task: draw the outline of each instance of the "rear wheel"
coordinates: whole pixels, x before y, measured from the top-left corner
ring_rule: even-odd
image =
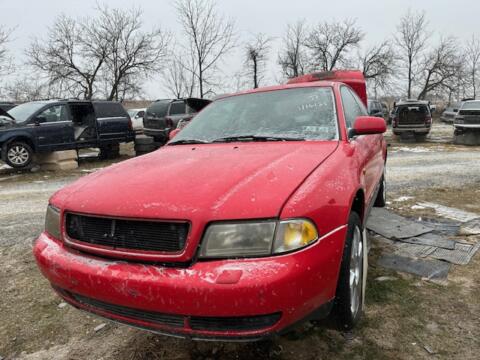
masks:
[[[13,142],[7,145],[6,152],[6,163],[10,166],[14,168],[23,168],[27,166],[31,163],[33,156],[33,152],[31,147],[27,144],[23,142]]]
[[[361,316],[363,305],[363,292],[364,248],[363,232],[360,217],[356,212],[350,213],[347,235],[345,243],[336,294],[332,315],[337,325],[340,330],[349,330],[353,328],[359,320]]]

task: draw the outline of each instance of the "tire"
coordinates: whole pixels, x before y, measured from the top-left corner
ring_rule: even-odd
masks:
[[[384,172],[380,181],[380,185],[378,193],[376,199],[374,203],[374,207],[385,207],[386,203],[386,184],[385,169]]]
[[[141,135],[142,136],[137,136],[135,139],[135,145],[146,145],[153,144],[154,142],[154,138],[149,136]]]
[[[119,144],[112,144],[114,145],[109,145],[101,147],[100,149],[99,158],[102,160],[114,159],[119,157],[120,153]]]
[[[337,285],[336,295],[332,312],[333,319],[339,330],[346,331],[351,330],[358,322],[362,315],[363,301],[363,248],[364,244],[363,237],[363,231],[360,218],[357,213],[352,212],[349,218],[348,229],[342,259],[339,278]]]
[[[157,148],[158,147],[153,144],[149,144],[151,145],[135,145],[135,148],[134,148],[136,152],[143,152],[145,153],[155,151]]]
[[[31,147],[27,144],[23,142],[15,142],[15,141],[7,145],[6,150],[6,163],[10,166],[14,168],[24,168],[28,166],[32,162],[33,156],[33,152]]]

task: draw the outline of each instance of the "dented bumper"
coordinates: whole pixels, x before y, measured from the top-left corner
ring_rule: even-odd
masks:
[[[240,339],[259,338],[279,332],[302,319],[332,300],[335,293],[340,257],[338,250],[342,248],[346,229],[341,227],[310,247],[294,253],[275,257],[235,260],[198,261],[187,268],[176,268],[111,260],[90,256],[67,247],[63,243],[51,238],[44,233],[35,242],[34,255],[42,272],[61,296],[69,303],[79,308],[114,320],[161,333],[194,338],[213,338]]]

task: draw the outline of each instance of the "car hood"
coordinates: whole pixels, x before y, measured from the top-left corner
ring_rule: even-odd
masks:
[[[302,183],[310,173],[335,151],[338,145],[336,141],[328,142],[287,142],[239,143],[167,146],[153,153],[117,164],[83,178],[57,193],[52,199],[52,203],[68,210],[82,213],[123,217],[211,221],[215,220],[261,218],[271,218],[279,216],[283,206],[290,196]]]

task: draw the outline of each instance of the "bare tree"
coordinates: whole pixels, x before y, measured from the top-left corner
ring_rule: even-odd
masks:
[[[368,48],[363,52],[358,54],[358,58],[360,61],[359,67],[361,68],[366,79],[368,79],[370,84],[373,84],[374,93],[376,98],[379,87],[380,89],[386,89],[390,87],[389,83],[396,67],[396,58],[394,50],[389,44],[389,40],[387,40],[377,45]]]
[[[202,98],[212,90],[206,87],[212,84],[212,79],[219,62],[234,46],[234,24],[231,20],[226,20],[217,13],[216,4],[213,0],[176,0],[175,5],[179,18],[181,24],[188,40],[187,50],[194,55],[194,62],[188,70],[194,74],[197,79],[199,91],[199,96]]]
[[[148,31],[142,31],[142,11],[138,9],[123,10],[104,6],[98,8],[99,16],[92,21],[91,27],[96,36],[107,44],[103,75],[110,84],[110,89],[106,95],[108,100],[119,100],[127,89],[131,89],[146,76],[161,69],[167,54],[167,44],[169,40],[169,34],[159,29]]]
[[[267,57],[270,49],[270,42],[273,40],[260,32],[259,34],[255,35],[254,39],[245,45],[246,56],[245,63],[247,70],[253,81],[253,87],[258,88],[261,81],[263,80]]]
[[[465,57],[470,77],[470,85],[472,89],[473,94],[473,98],[476,98],[477,87],[478,77],[478,68],[480,64],[480,40],[474,34],[471,39],[467,43],[465,49]]]
[[[364,37],[364,33],[356,26],[356,21],[347,19],[342,22],[324,22],[319,24],[311,31],[306,40],[305,45],[311,50],[314,61],[313,65],[315,69],[326,71],[331,71],[345,60],[348,53],[351,49],[356,48]]]
[[[427,29],[428,25],[426,18],[425,11],[415,13],[409,10],[401,19],[397,28],[398,34],[395,39],[400,51],[400,56],[404,61],[407,67],[407,79],[408,83],[407,90],[407,97],[411,98],[413,83],[416,72],[414,68],[415,64],[419,57],[426,48],[430,35]]]
[[[193,63],[187,64],[188,57],[176,54],[174,50],[173,55],[169,60],[167,67],[163,74],[164,82],[164,87],[176,98],[192,97],[196,88],[196,82],[195,73],[190,71]]]
[[[36,69],[44,72],[47,76],[51,85],[60,85],[70,93],[79,93],[86,99],[91,99],[95,91],[94,86],[106,57],[107,47],[105,40],[97,36],[89,21],[83,23],[64,15],[60,15],[49,30],[47,39],[35,39],[26,52],[31,66]]]
[[[8,55],[7,47],[6,46],[9,41],[10,37],[12,31],[10,30],[5,29],[0,26],[0,75],[3,75],[9,72],[11,68],[11,60]]]
[[[283,75],[289,78],[297,77],[305,73],[307,65],[307,56],[304,45],[306,37],[306,27],[305,20],[300,20],[293,24],[287,25],[287,29],[284,38],[282,39],[283,43],[283,47],[280,51],[278,57],[278,63],[282,69]]]
[[[421,78],[423,84],[418,97],[420,99],[425,99],[429,93],[448,84],[448,80],[455,79],[461,70],[462,65],[459,56],[459,50],[456,44],[456,39],[451,37],[447,38],[441,39],[440,43],[426,55],[425,55],[421,65]]]

